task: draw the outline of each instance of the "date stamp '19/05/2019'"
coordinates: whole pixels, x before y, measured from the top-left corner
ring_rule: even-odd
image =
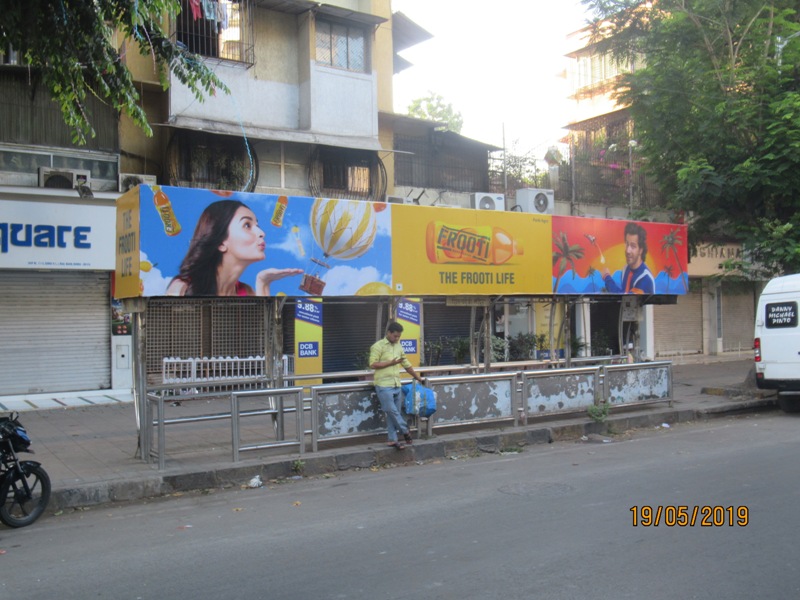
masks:
[[[633,527],[642,526],[646,527],[663,525],[669,527],[692,527],[696,526],[707,527],[746,527],[749,522],[749,510],[747,506],[699,505],[692,506],[684,505],[644,505],[630,507]]]

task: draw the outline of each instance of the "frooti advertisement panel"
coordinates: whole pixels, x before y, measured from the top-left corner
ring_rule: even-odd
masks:
[[[687,225],[557,216],[553,218],[553,290],[559,294],[669,294],[674,295],[688,293],[687,255]]]
[[[450,295],[552,294],[552,282],[548,276],[551,264],[551,217],[524,213],[399,205],[392,205],[392,225],[393,281],[395,293]]]
[[[415,206],[374,202],[152,186],[142,186],[120,198],[117,203],[116,290],[119,298],[142,296],[288,296],[293,297],[466,295],[471,296],[630,293],[682,294],[688,291],[686,229],[684,225],[641,223],[577,217],[557,217],[515,212]]]
[[[140,226],[141,250],[138,275],[144,296],[241,296],[252,295],[275,296],[350,296],[377,293],[388,294],[391,277],[390,214],[386,204],[339,200],[228,192],[173,187],[141,186],[140,191]]]

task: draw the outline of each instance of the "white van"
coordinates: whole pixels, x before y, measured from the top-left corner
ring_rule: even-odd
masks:
[[[798,304],[800,304],[800,273],[775,278],[766,285],[759,299],[755,322],[754,344],[757,387],[763,389],[773,389],[778,391],[778,402],[782,409],[788,412],[800,412],[800,324],[798,320]]]

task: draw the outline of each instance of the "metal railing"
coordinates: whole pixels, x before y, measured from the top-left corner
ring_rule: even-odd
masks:
[[[297,447],[301,455],[305,450],[305,433],[303,423],[304,418],[303,403],[303,388],[297,387],[275,389],[231,392],[231,418],[232,462],[239,462],[241,452],[246,451],[282,447]],[[264,440],[258,443],[243,445],[241,441],[241,418],[259,415],[270,415],[273,419],[276,440]],[[295,415],[295,439],[285,440],[285,416],[288,412]],[[269,407],[247,411],[241,410],[241,402],[255,399],[262,400],[266,399]]]
[[[263,382],[260,389],[242,390],[234,386],[254,380],[231,379],[226,382],[233,387],[226,392],[181,394],[182,383],[153,386],[147,390],[144,422],[150,424],[143,437],[143,456],[148,462],[157,457],[159,470],[165,469],[167,426],[183,423],[230,420],[233,462],[238,462],[243,451],[282,448],[305,453],[309,433],[312,452],[318,452],[320,443],[363,438],[386,433],[384,417],[376,398],[372,381],[366,380],[367,370],[309,375],[293,375],[296,386],[272,389]],[[419,435],[424,424],[428,433],[454,427],[511,423],[517,426],[539,416],[585,412],[591,406],[607,403],[610,408],[672,401],[672,362],[609,364],[602,360],[593,365],[573,368],[547,368],[561,365],[532,361],[533,369],[520,369],[520,363],[494,365],[489,373],[475,373],[476,366],[420,367],[437,397],[437,411],[427,420],[415,419],[412,427]],[[230,410],[166,418],[166,404],[210,398],[230,400]],[[268,436],[263,428],[257,430],[264,437],[255,443],[242,443],[242,418],[269,415],[273,424],[273,433]],[[295,418],[293,436],[286,438],[286,419]],[[361,381],[316,384],[322,381],[361,377]],[[153,427],[157,433],[157,444],[153,444]],[[243,402],[256,405],[245,410]],[[315,380],[314,384],[304,386],[302,382]],[[304,428],[309,414],[310,429]]]

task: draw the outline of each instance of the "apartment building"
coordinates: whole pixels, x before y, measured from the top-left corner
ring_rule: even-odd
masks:
[[[155,135],[148,138],[128,118],[93,98],[88,105],[97,136],[76,147],[57,107],[37,85],[37,78],[10,48],[0,55],[0,279],[4,293],[0,303],[0,373],[6,394],[31,394],[57,391],[130,388],[132,352],[130,322],[113,297],[115,199],[138,183],[274,194],[469,206],[477,193],[488,190],[487,155],[494,147],[440,130],[439,124],[393,114],[392,75],[411,66],[399,53],[431,35],[401,13],[393,13],[390,0],[343,0],[320,3],[303,0],[182,0],[182,12],[168,22],[172,39],[199,55],[227,85],[231,94],[217,93],[200,102],[174,77],[165,91],[151,57],[139,55],[131,41],[119,38],[121,53],[133,75]],[[164,356],[264,356],[266,342],[261,325],[272,306],[257,298],[181,300],[154,298],[148,303],[147,371],[156,378]],[[326,342],[325,371],[355,369],[358,355],[376,339],[391,307],[384,299],[326,301]],[[464,309],[436,300],[428,310],[433,336],[449,322],[463,323]],[[293,300],[287,297],[279,306],[280,344],[290,354],[293,348]],[[443,169],[424,171],[419,153],[433,148]]]

